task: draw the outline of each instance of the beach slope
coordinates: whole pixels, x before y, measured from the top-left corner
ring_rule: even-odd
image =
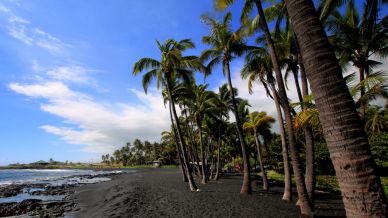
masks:
[[[71,215],[71,217],[187,217],[298,217],[298,212],[294,203],[286,203],[282,201],[280,193],[263,193],[256,189],[252,195],[248,196],[240,196],[239,192],[242,180],[240,176],[234,175],[223,176],[218,182],[212,181],[205,185],[200,186],[200,192],[190,192],[187,187],[182,181],[180,171],[176,169],[142,169],[135,173],[124,174],[115,176],[112,181],[84,186],[78,187],[73,197],[78,204],[79,210]]]

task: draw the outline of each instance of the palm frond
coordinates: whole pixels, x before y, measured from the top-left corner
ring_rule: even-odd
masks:
[[[152,80],[153,79],[158,76],[158,72],[159,70],[157,69],[155,69],[150,71],[146,73],[145,73],[142,79],[142,85],[145,92],[146,93],[147,93],[148,87]]]
[[[139,73],[144,70],[151,69],[159,68],[161,67],[161,63],[158,61],[154,59],[150,58],[143,58],[136,62],[133,68],[133,75],[137,75]]]
[[[235,0],[215,0],[214,2],[214,6],[216,10],[220,10],[221,11],[228,7],[229,6],[234,3]]]

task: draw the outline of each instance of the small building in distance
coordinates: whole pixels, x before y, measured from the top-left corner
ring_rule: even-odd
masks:
[[[162,162],[158,160],[152,162],[153,167],[158,168],[160,168],[162,164]]]

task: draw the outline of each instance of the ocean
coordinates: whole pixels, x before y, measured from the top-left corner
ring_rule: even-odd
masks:
[[[122,171],[101,171],[91,170],[69,169],[14,169],[10,170],[0,170],[0,186],[12,184],[29,183],[39,183],[41,182],[53,184],[58,183],[59,186],[61,181],[66,182],[66,181],[62,181],[67,177],[74,177],[71,179],[77,179],[73,176],[89,175],[93,175],[93,176],[112,173],[119,173]],[[68,181],[70,183],[72,181]]]
[[[42,184],[46,187],[51,186],[56,186],[78,184],[86,184],[102,182],[111,180],[112,179],[103,175],[117,173],[122,173],[122,171],[83,170],[75,169],[13,169],[11,170],[0,170],[0,188],[7,189],[7,186],[13,184],[27,184],[20,193],[14,196],[0,198],[0,203],[19,202],[28,199],[37,199],[45,201],[60,201],[66,196],[62,195],[37,195],[31,194],[35,191],[42,191],[46,188],[34,188],[32,184]]]

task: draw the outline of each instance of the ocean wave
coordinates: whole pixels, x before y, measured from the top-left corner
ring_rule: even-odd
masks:
[[[87,175],[95,176],[107,174],[115,174],[124,173],[121,170],[109,171],[83,170],[77,169],[74,170],[72,169],[25,169],[21,170],[6,170],[0,171],[0,186],[6,186],[12,184],[37,183],[47,183],[59,185],[64,184],[75,183],[79,183],[76,178],[78,176],[89,176]]]

